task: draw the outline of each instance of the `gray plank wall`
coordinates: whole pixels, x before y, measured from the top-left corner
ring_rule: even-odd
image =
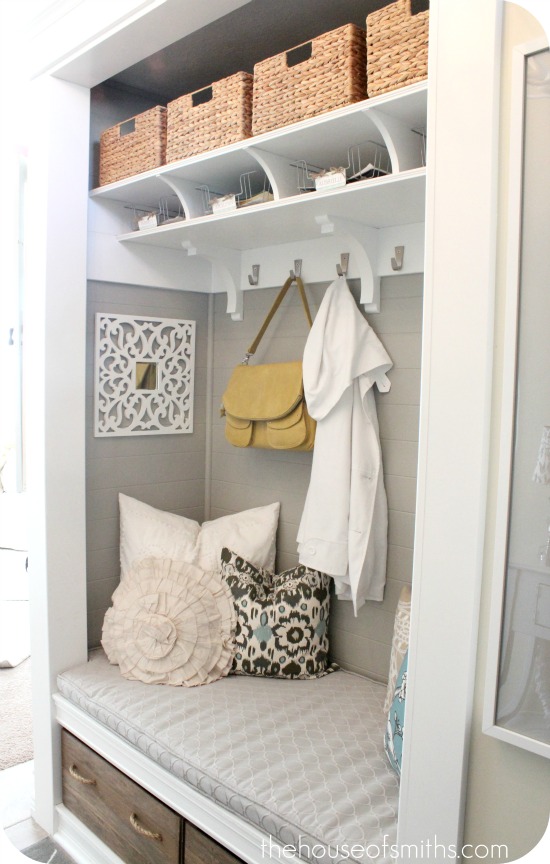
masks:
[[[212,427],[211,451],[207,452],[209,437],[206,427],[208,300],[204,295],[94,283],[89,286],[87,358],[88,380],[87,483],[89,645],[98,645],[104,614],[119,578],[119,531],[117,495],[119,490],[157,507],[196,519],[211,518],[280,500],[282,506],[278,538],[278,568],[285,568],[296,564],[296,534],[309,481],[311,453],[240,450],[227,444],[218,410],[227,379],[255,335],[275,295],[276,289],[246,292],[244,322],[233,322],[225,311],[225,295],[213,297]],[[414,524],[420,376],[422,304],[422,277],[400,276],[383,280],[381,312],[368,318],[394,360],[389,393],[377,395],[389,513],[388,581],[383,603],[367,603],[355,619],[349,602],[334,600],[332,604],[331,641],[332,656],[344,667],[385,681],[387,674],[395,608],[403,584],[411,581]],[[95,439],[92,428],[94,316],[99,311],[187,318],[197,320],[197,344],[195,394],[195,432],[191,435]],[[256,363],[300,358],[308,329],[298,296],[295,291],[285,301],[258,349]],[[325,285],[307,286],[314,315],[321,301]]]
[[[87,503],[87,565],[88,639],[90,647],[99,644],[103,619],[113,591],[120,580],[118,491],[160,508],[202,521],[204,517],[206,416],[208,297],[200,294],[89,282],[87,318]],[[194,432],[190,434],[95,438],[93,434],[93,385],[95,316],[97,312],[189,319],[197,321],[194,414]]]
[[[422,280],[420,276],[400,276],[383,279],[381,313],[367,317],[395,363],[390,375],[392,386],[388,394],[377,394],[377,401],[389,511],[388,580],[383,603],[366,603],[355,619],[350,602],[333,600],[331,615],[331,651],[334,659],[344,667],[381,680],[387,680],[394,614],[401,588],[411,581],[414,525],[418,436],[422,310]],[[233,448],[225,441],[223,420],[218,410],[225,385],[234,365],[238,363],[258,330],[276,294],[276,289],[246,292],[244,322],[233,322],[225,311],[225,297],[216,295],[214,305],[213,401],[212,461],[210,482],[211,518],[276,501],[282,502],[278,541],[278,568],[286,568],[297,563],[296,535],[310,476],[311,454]],[[308,330],[297,292],[287,296],[258,349],[255,362],[273,362],[300,358]],[[316,285],[307,288],[313,314],[317,309],[326,286]]]

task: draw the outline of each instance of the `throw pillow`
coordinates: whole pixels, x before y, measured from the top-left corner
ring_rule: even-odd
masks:
[[[407,681],[408,650],[403,659],[396,681],[394,696],[388,713],[384,743],[385,750],[392,767],[400,777],[401,772],[405,718],[405,708]]]
[[[259,569],[233,551],[224,547],[221,557],[221,572],[232,593],[236,611],[235,655],[232,672],[237,674],[300,679],[320,677],[328,672],[328,627],[330,594],[329,589],[330,579],[328,575],[301,565],[278,574]]]
[[[111,663],[118,664],[124,677],[150,683],[194,686],[214,681],[228,674],[233,662],[235,613],[231,592],[218,574],[203,571],[190,564],[163,559],[147,559],[135,566],[113,593],[113,605],[106,613],[103,626],[102,645]]]
[[[201,524],[185,517],[163,511],[120,493],[119,497],[120,519],[120,545],[121,579],[126,578],[134,563],[151,557],[168,559],[190,563],[208,571],[219,570],[221,550],[225,546],[231,547],[259,567],[274,568],[276,541],[280,504],[276,503],[225,516]]]
[[[409,641],[411,600],[411,590],[409,585],[405,585],[401,592],[395,616],[390,661],[389,677],[384,705],[384,715],[387,715],[394,696],[396,682],[398,673],[408,648]]]

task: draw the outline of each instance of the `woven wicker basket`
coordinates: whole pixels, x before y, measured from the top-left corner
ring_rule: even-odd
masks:
[[[171,162],[251,137],[253,75],[248,73],[240,72],[214,83],[210,87],[184,95],[168,103],[167,138],[167,162]]]
[[[414,14],[415,0],[395,0],[397,1],[368,15],[366,19],[367,31],[367,53],[368,95],[372,97],[426,79],[428,71],[428,45],[429,9]]]
[[[364,30],[352,24],[348,24],[292,49],[257,63],[254,68],[253,131],[254,136],[361,100],[366,98],[366,51]]]
[[[166,108],[157,106],[106,130],[100,135],[99,178],[100,186],[158,167],[165,163],[166,139]]]

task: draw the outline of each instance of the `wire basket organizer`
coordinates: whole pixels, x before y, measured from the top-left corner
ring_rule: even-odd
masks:
[[[324,168],[312,165],[304,160],[298,160],[295,164],[297,171],[297,187],[299,192],[308,192],[334,188],[362,180],[366,180],[391,174],[391,160],[387,149],[385,145],[372,140],[367,140],[348,147],[345,163],[338,167]]]
[[[99,160],[99,186],[105,185],[160,166],[164,164],[166,152],[166,124],[167,116],[166,107],[157,106],[103,131],[100,137]]]
[[[156,206],[152,206],[146,209],[141,208],[130,205],[125,205],[125,209],[133,210],[133,222],[132,226],[133,230],[143,230],[174,222],[184,221],[185,217],[181,203],[175,194],[168,197],[170,198],[161,198]]]
[[[199,188],[202,193],[204,214],[219,214],[262,203],[273,200],[273,193],[267,177],[263,172],[251,171],[240,174],[239,179],[239,192],[220,193],[213,191],[206,183]]]
[[[239,72],[213,83],[209,87],[181,96],[167,104],[167,146],[166,159],[168,163],[191,156],[250,137],[252,121],[252,100],[253,76],[245,72]]]
[[[362,100],[366,97],[366,52],[365,31],[353,24],[348,24],[313,39],[296,47],[255,64],[252,133],[256,135]]]
[[[389,5],[369,14],[366,19],[367,63],[368,79],[367,88],[369,98],[426,79],[428,71],[429,0],[397,0]]]

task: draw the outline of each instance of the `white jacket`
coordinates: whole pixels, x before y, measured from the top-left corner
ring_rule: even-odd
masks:
[[[382,600],[386,576],[387,538],[387,502],[383,479],[379,433],[373,389],[375,383],[383,393],[391,386],[386,374],[393,364],[378,338],[357,307],[344,277],[339,277],[327,289],[307,340],[303,360],[304,389],[309,412],[317,424],[310,483],[298,534],[299,563],[332,575],[338,596],[353,600],[355,615],[366,600]]]

